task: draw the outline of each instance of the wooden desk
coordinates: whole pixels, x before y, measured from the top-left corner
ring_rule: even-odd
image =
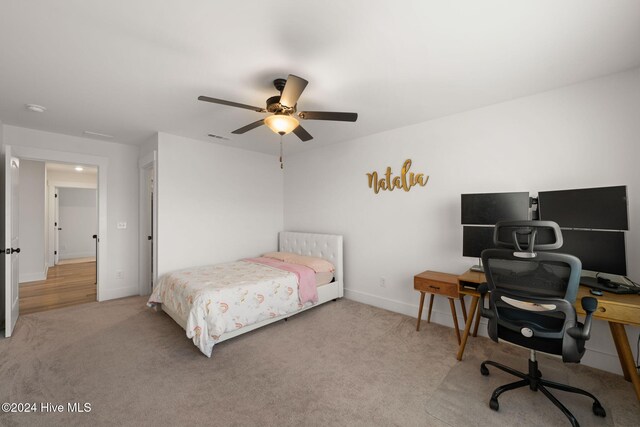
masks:
[[[459,291],[463,299],[465,295],[469,295],[472,297],[470,309],[466,320],[465,327],[457,355],[457,360],[462,360],[462,358],[471,327],[477,308],[480,296],[476,289],[479,284],[487,282],[486,281],[484,273],[476,272],[469,270],[458,277]],[[476,321],[476,326],[474,330],[474,336],[476,336],[480,320],[478,317]],[[480,310],[478,310],[477,312],[479,317]]]
[[[419,309],[417,321],[416,331],[419,331],[425,296],[426,291],[430,293],[430,297],[427,322],[429,323],[431,315],[434,297],[436,294],[446,296],[449,300],[456,335],[459,346],[461,341],[454,301],[454,298],[459,298],[459,284],[457,276],[452,274],[430,271],[425,271],[414,276],[414,289],[421,292]],[[462,299],[462,310],[466,322],[466,309]]]
[[[637,372],[624,325],[640,326],[640,295],[621,295],[605,292],[599,297],[591,295],[589,287],[581,286],[574,305],[578,314],[585,314],[581,306],[581,299],[587,295],[598,299],[598,307],[593,316],[598,319],[608,321],[625,379],[632,383],[638,400],[640,400],[640,377]],[[486,281],[483,273],[473,272],[469,270],[458,277],[459,286],[461,295],[470,295],[472,300],[461,342],[457,355],[457,360],[461,361],[470,331],[472,322],[477,309],[480,295],[473,287]]]

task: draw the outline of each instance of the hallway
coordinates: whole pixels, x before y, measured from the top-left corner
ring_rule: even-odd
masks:
[[[26,314],[96,301],[96,262],[83,262],[57,265],[48,269],[47,280],[30,282],[20,284],[20,314]]]

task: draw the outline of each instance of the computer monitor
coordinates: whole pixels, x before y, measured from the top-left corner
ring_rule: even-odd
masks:
[[[540,219],[554,221],[562,227],[571,228],[616,230],[628,230],[627,190],[625,186],[607,187],[539,192],[538,197],[538,207]]]
[[[468,257],[480,258],[482,251],[488,248],[494,248],[493,237],[495,227],[477,226],[463,226],[463,256]]]
[[[525,220],[529,219],[529,192],[510,192],[508,193],[493,193],[461,194],[461,223],[473,225],[495,225],[498,221],[505,220]]]
[[[627,275],[626,264],[625,239],[624,232],[616,231],[572,230],[562,230],[563,242],[563,246],[555,252],[559,252],[574,255],[580,259],[582,263],[582,269],[617,275]]]

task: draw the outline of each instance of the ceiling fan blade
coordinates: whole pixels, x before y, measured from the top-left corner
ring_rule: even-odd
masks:
[[[335,112],[313,111],[303,111],[298,114],[300,118],[307,120],[325,120],[338,121],[355,122],[358,117],[358,113],[344,112]]]
[[[264,120],[262,119],[257,121],[240,128],[233,131],[232,134],[243,134],[264,124]]]
[[[308,83],[308,81],[299,77],[290,74],[287,80],[284,88],[281,95],[280,102],[283,105],[291,108],[295,106],[300,96],[304,90]]]
[[[266,112],[266,110],[262,108],[249,105],[213,98],[205,96],[199,96],[197,100],[204,101],[234,107],[252,110],[258,112]]]
[[[298,125],[293,131],[293,132],[301,141],[305,142],[310,140],[314,138],[300,125]]]

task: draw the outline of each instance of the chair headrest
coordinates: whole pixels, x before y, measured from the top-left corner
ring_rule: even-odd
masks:
[[[535,250],[550,250],[559,249],[563,243],[562,233],[557,223],[550,221],[522,220],[514,221],[501,221],[496,224],[494,232],[494,245],[498,247],[514,249],[521,252],[526,250],[531,253]]]

